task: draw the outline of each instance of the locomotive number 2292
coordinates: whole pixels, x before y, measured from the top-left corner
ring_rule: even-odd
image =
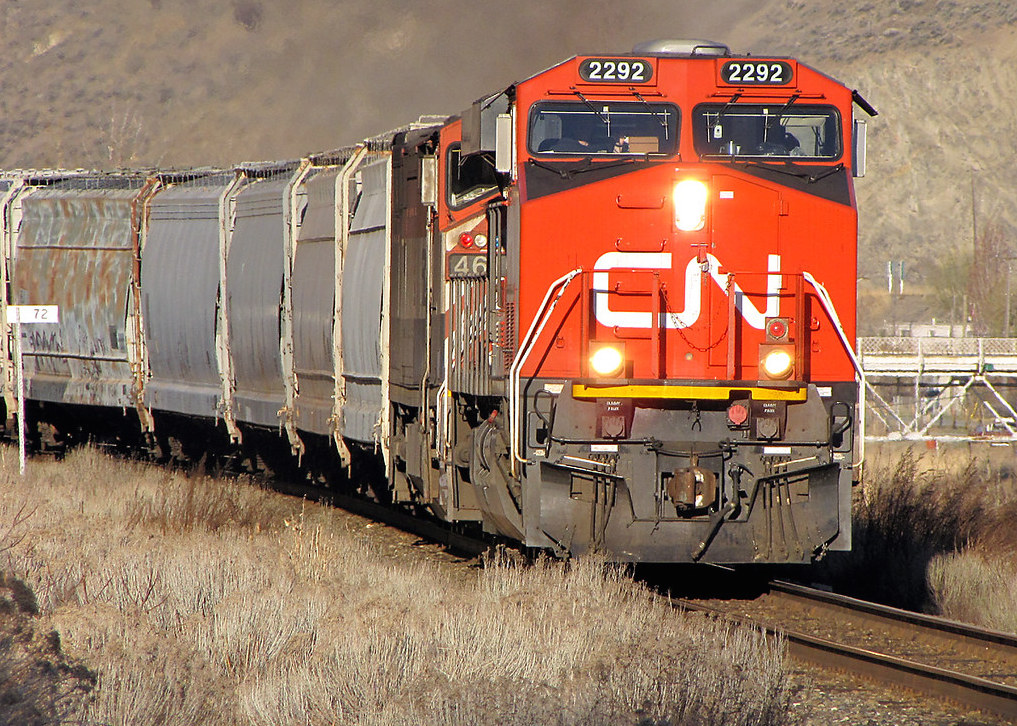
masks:
[[[721,67],[721,77],[724,83],[742,85],[787,85],[793,80],[793,71],[791,65],[784,61],[728,61]]]
[[[646,83],[651,80],[653,73],[653,68],[649,61],[639,59],[617,58],[589,58],[582,61],[579,68],[579,74],[582,80],[589,82],[602,83]]]

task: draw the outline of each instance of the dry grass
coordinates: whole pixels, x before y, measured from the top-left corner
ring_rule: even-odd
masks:
[[[59,630],[66,650],[99,674],[93,697],[80,703],[83,722],[110,724],[591,724],[779,724],[791,722],[783,650],[750,631],[730,629],[681,615],[613,568],[595,559],[521,567],[500,555],[476,570],[413,557],[393,558],[371,551],[372,541],[351,533],[342,514],[235,482],[215,481],[107,458],[92,450],[81,450],[59,463],[34,460],[24,483],[7,466],[0,484],[0,525],[21,506],[36,508],[22,540],[3,553],[5,570],[32,586],[42,627]]]
[[[986,552],[977,547],[958,552],[938,555],[929,564],[929,582],[937,611],[953,619],[1007,632],[1017,633],[1017,568],[1014,564],[1014,552]]]
[[[854,506],[854,551],[829,558],[822,571],[841,591],[911,609],[939,612],[968,622],[1002,624],[1008,616],[1011,630],[1017,623],[1017,572],[1010,563],[1017,552],[1017,534],[1011,525],[1017,516],[1017,499],[1011,451],[973,453],[964,447],[936,452],[896,451],[876,456],[865,472],[864,484],[856,490]],[[1009,603],[1007,615],[1000,615],[1004,603]]]

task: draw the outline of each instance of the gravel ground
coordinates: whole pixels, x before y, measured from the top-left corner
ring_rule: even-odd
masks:
[[[931,700],[925,695],[885,687],[873,682],[843,673],[819,668],[793,661],[791,665],[792,680],[797,690],[792,709],[805,726],[830,726],[839,724],[863,726],[985,726],[1010,723],[987,714],[969,711],[942,701]]]

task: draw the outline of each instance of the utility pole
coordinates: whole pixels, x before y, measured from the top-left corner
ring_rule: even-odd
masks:
[[[1007,263],[1005,294],[1005,303],[1003,333],[1003,337],[1011,337],[1011,315],[1012,285],[1011,281],[1012,273],[1012,263],[1017,257],[1011,254],[1005,258]]]
[[[1011,277],[1012,257],[1007,257],[1007,269],[1006,286],[1005,299],[1004,326],[1003,337],[1010,337],[1011,313]]]
[[[971,173],[971,197],[972,219],[972,231],[973,251],[977,253],[977,210],[976,203],[975,180],[976,169],[972,168]]]

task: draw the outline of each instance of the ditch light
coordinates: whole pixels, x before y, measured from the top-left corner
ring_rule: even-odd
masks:
[[[760,344],[760,358],[759,368],[763,378],[774,380],[784,380],[790,377],[794,368],[795,353],[793,345],[779,344]]]
[[[624,372],[626,364],[624,345],[618,342],[606,343],[594,343],[590,343],[589,365],[592,372],[599,377],[620,377]]]

